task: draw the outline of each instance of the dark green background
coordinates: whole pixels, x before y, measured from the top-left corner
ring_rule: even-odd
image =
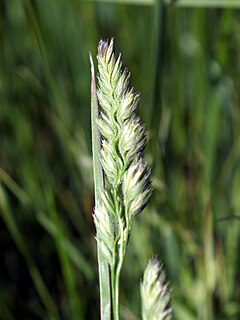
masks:
[[[149,205],[135,221],[121,280],[122,319],[140,318],[140,304],[139,283],[148,259],[155,254],[165,263],[172,291],[175,319],[187,320],[240,319],[240,170],[240,75],[240,11],[231,9],[183,8],[171,6],[146,6],[73,0],[5,0],[0,2],[0,243],[1,256],[0,271],[0,319],[98,319],[98,288],[95,233],[92,218],[94,204],[90,133],[90,75],[89,50],[95,58],[98,40],[114,37],[116,50],[122,53],[125,65],[131,72],[131,83],[137,92],[141,92],[140,114],[148,132],[149,141],[145,156],[152,170],[154,192]]]

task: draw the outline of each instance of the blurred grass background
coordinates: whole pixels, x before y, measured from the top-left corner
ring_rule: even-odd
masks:
[[[132,73],[131,81],[136,91],[141,92],[140,114],[149,134],[149,144],[145,154],[152,169],[154,192],[149,206],[135,222],[121,280],[122,319],[140,319],[139,282],[148,259],[156,253],[166,265],[174,299],[174,319],[185,320],[240,319],[240,116],[239,112],[240,86],[240,11],[232,8],[187,8],[170,5],[162,6],[160,2],[135,1],[131,6],[122,1],[110,3],[75,0],[67,1],[9,0],[0,2],[1,17],[0,22],[0,236],[1,261],[0,266],[0,320],[27,319],[98,319],[98,287],[95,234],[92,218],[93,204],[93,187],[90,134],[90,81],[89,50],[95,56],[99,39],[115,37],[116,52],[122,52],[125,64]]]

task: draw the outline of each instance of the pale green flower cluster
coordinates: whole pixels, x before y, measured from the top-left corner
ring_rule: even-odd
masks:
[[[143,281],[141,284],[142,311],[142,316],[143,320],[171,320],[172,318],[171,297],[168,282],[167,284],[166,274],[162,263],[159,262],[157,258],[150,259],[147,267],[144,273]]]
[[[126,247],[130,234],[133,216],[140,213],[146,205],[151,194],[150,171],[141,156],[146,144],[146,140],[145,128],[141,123],[140,118],[136,116],[135,111],[138,106],[139,100],[139,95],[133,92],[133,88],[129,88],[129,74],[122,64],[120,55],[116,59],[113,46],[113,39],[110,42],[101,40],[98,47],[98,90],[97,94],[99,103],[101,110],[98,120],[98,124],[101,136],[101,150],[100,159],[104,173],[105,181],[105,190],[95,210],[94,219],[97,230],[97,240],[102,250],[110,265],[122,260],[125,254]]]
[[[96,112],[97,116],[96,120],[100,134],[99,139],[99,147],[95,154],[98,154],[101,180],[94,215],[94,220],[97,233],[96,237],[103,259],[99,259],[100,268],[102,272],[101,276],[110,280],[111,292],[107,301],[107,307],[110,300],[112,316],[108,313],[107,319],[120,320],[119,288],[120,274],[124,259],[134,216],[142,212],[148,201],[152,191],[150,180],[150,170],[144,161],[142,153],[146,145],[146,138],[145,129],[135,112],[139,102],[139,97],[129,85],[129,74],[122,64],[121,56],[115,57],[112,39],[110,42],[101,40],[98,47],[98,85],[97,96],[100,107],[100,113]],[[172,314],[170,293],[163,265],[154,257],[149,262],[144,274],[143,280],[141,284],[142,312],[143,320],[172,320]],[[106,294],[106,290],[102,284],[102,299]],[[107,264],[105,268],[101,269],[104,259]],[[103,170],[103,180],[101,172]]]

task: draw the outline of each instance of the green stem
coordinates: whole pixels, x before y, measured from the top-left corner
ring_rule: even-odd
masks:
[[[164,3],[167,4],[173,4],[177,6],[194,7],[210,7],[214,8],[221,7],[240,7],[240,5],[239,0],[174,0],[176,1],[170,0],[165,0]]]
[[[114,264],[111,268],[111,288],[112,304],[112,309],[113,319],[115,320],[115,312],[116,308],[115,304],[116,300],[115,295],[116,297],[116,290],[115,292],[116,286],[115,288],[116,278],[116,264]]]
[[[239,0],[164,0],[164,4],[167,5],[172,5],[182,7],[204,7],[219,8],[223,7],[230,8],[240,8],[240,4]],[[84,0],[87,2],[97,2],[118,3],[131,5],[133,4],[145,6],[152,6],[156,4],[158,0]]]
[[[114,280],[112,285],[113,287],[112,293],[113,293],[112,297],[113,301],[112,306],[113,304],[113,319],[115,320],[119,320],[120,318],[120,300],[119,296],[120,280],[120,276],[125,256],[126,250],[126,245],[124,237],[124,227],[122,223],[121,219],[119,219],[120,235],[120,243],[119,254],[118,258],[117,265],[114,266],[112,274],[113,274]]]
[[[100,135],[96,121],[98,117],[98,106],[96,90],[96,84],[95,80],[94,67],[91,55],[90,54],[91,70],[92,79],[91,84],[91,111],[92,133],[92,142],[93,164],[94,179],[95,199],[95,204],[99,203],[100,194],[104,187],[103,178],[102,168],[99,160],[100,158]],[[100,306],[101,320],[111,320],[111,299],[110,284],[109,265],[101,251],[98,244],[97,248],[98,254],[99,277],[100,299]]]
[[[114,299],[115,297],[114,306],[114,312],[113,310],[114,316],[114,320],[118,320],[120,319],[120,315],[119,298],[119,287],[120,279],[120,275],[119,264],[116,271],[115,282],[115,294]]]

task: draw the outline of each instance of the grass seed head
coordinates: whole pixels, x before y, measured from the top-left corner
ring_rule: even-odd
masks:
[[[141,284],[142,313],[143,320],[171,320],[172,318],[171,298],[169,286],[166,277],[166,275],[163,264],[156,258],[151,258],[145,270],[142,283]]]

